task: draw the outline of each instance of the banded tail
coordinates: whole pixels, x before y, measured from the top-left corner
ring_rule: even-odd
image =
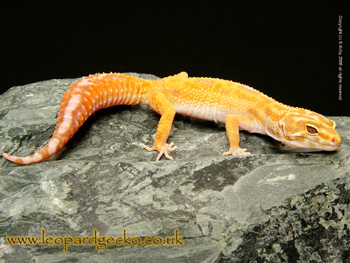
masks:
[[[30,156],[24,157],[17,157],[3,152],[3,157],[10,161],[19,164],[30,164],[42,161],[57,153],[66,144],[89,117],[97,110],[117,105],[130,105],[144,103],[143,96],[146,90],[146,86],[147,80],[142,79],[123,74],[114,74],[97,74],[86,77],[78,81],[71,86],[64,95],[60,105],[55,132],[47,144],[42,149]]]

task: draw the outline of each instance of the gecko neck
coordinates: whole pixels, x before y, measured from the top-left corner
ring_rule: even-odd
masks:
[[[282,141],[283,136],[283,132],[281,128],[281,123],[285,117],[292,108],[292,107],[289,106],[279,102],[265,95],[269,101],[269,103],[266,103],[266,102],[262,105],[260,105],[263,112],[264,118],[263,117],[265,124],[264,122],[265,130],[266,134],[279,141]]]
[[[285,133],[284,135],[283,125],[283,121],[288,114],[295,109],[295,110],[299,109],[297,108],[282,104],[282,103],[275,101],[273,107],[266,106],[265,110],[266,116],[266,134],[278,141],[284,143]]]

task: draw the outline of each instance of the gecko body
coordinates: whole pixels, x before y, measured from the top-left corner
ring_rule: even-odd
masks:
[[[222,155],[245,155],[250,154],[247,150],[239,147],[239,127],[249,132],[267,135],[292,148],[300,148],[333,151],[339,148],[341,144],[341,138],[335,130],[335,122],[319,114],[308,110],[285,105],[248,86],[233,81],[210,78],[190,78],[184,71],[176,75],[157,80],[148,80],[117,73],[91,75],[83,78],[72,85],[63,96],[59,110],[56,128],[53,135],[47,144],[42,149],[30,156],[24,157],[17,157],[3,152],[3,157],[18,164],[27,164],[36,163],[46,159],[57,152],[67,143],[86,120],[97,110],[117,105],[126,105],[145,104],[161,115],[154,142],[153,147],[141,146],[148,151],[158,151],[157,162],[163,155],[169,159],[173,159],[168,153],[178,149],[173,143],[167,144],[168,139],[175,114],[177,113],[201,119],[225,123],[230,149]]]

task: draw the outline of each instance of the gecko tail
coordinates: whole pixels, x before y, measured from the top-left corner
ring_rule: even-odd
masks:
[[[63,139],[63,140],[57,136],[53,136],[45,147],[32,155],[24,157],[19,157],[15,156],[5,153],[2,154],[4,158],[12,162],[19,164],[31,164],[39,162],[44,160],[48,158],[58,152],[65,144],[67,140],[68,139]]]
[[[82,79],[73,84],[64,95],[60,105],[55,132],[45,147],[32,155],[24,157],[19,157],[4,153],[2,154],[5,159],[18,164],[33,164],[45,160],[59,151],[72,137],[88,118],[95,112],[100,109],[122,104],[127,105],[139,104],[141,100],[141,94],[144,90],[143,86],[146,81],[131,76],[120,74],[96,74]]]
[[[55,131],[48,143],[39,151],[29,156],[23,157],[19,157],[4,153],[2,154],[5,159],[18,164],[31,164],[40,162],[48,158],[58,152],[72,137],[85,121],[95,110],[88,108],[87,98],[91,94],[83,89],[87,89],[91,86],[87,85],[82,85],[77,87],[77,83],[73,84],[69,90],[65,94],[62,100],[58,115]],[[99,100],[101,96],[100,94],[96,94]]]
[[[24,157],[19,157],[5,153],[3,153],[2,156],[6,159],[12,162],[19,164],[30,164],[39,162],[44,159],[42,157],[42,156],[36,153],[30,156]]]

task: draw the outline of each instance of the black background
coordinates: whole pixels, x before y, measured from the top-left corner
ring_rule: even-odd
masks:
[[[0,87],[2,92],[13,86],[54,78],[76,78],[94,73],[111,72],[130,72],[149,73],[162,77],[185,71],[191,76],[224,78],[247,84],[286,104],[310,109],[325,115],[350,115],[346,93],[347,76],[343,76],[343,100],[339,102],[338,82],[338,16],[343,15],[343,32],[346,45],[350,29],[344,25],[348,18],[342,1],[322,1],[260,1],[260,3],[245,1],[228,1],[224,4],[219,1],[202,1],[195,4],[172,2],[130,2],[106,5],[100,2],[52,1],[35,4],[31,1],[9,4],[1,9],[1,69]],[[343,74],[345,73],[347,61],[344,57]],[[343,53],[348,53],[347,48],[343,47]]]

